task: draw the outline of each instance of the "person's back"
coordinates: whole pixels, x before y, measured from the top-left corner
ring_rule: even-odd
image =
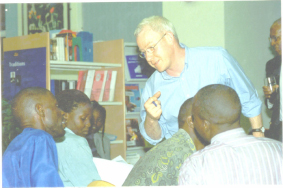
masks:
[[[184,160],[189,156],[196,151],[194,144],[188,133],[182,129],[178,129],[180,130],[169,139],[165,140],[158,144],[150,150],[137,162],[125,181],[123,186],[160,186],[177,185],[179,181],[177,181],[179,169]]]
[[[195,184],[262,184],[267,185],[282,184],[282,162],[283,158],[282,153],[282,143],[273,139],[265,138],[258,138],[246,134],[242,128],[238,128],[218,134],[212,138],[210,145],[197,152],[190,158],[189,163],[186,163],[195,164],[189,167],[183,166],[187,174],[193,174],[186,181]],[[205,176],[199,176],[200,171],[205,171]],[[257,156],[254,160],[253,156]],[[195,165],[195,169],[191,167]]]
[[[45,131],[31,128],[25,128],[22,133],[17,136],[10,144],[7,148],[3,155],[2,168],[3,171],[2,178],[3,187],[43,187],[55,185],[58,186],[63,184],[57,172],[58,167],[56,146],[52,136]],[[42,178],[42,173],[43,173],[46,178]],[[56,181],[61,182],[61,184],[57,184]],[[51,148],[53,152],[49,152]],[[51,164],[55,164],[56,168]],[[51,176],[53,178],[46,179]],[[40,168],[33,168],[37,166]]]

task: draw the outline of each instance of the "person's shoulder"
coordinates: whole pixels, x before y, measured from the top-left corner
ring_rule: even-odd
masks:
[[[70,133],[66,131],[65,136],[66,142],[69,142],[67,143],[71,142],[78,145],[84,144],[88,143],[87,142],[86,138],[80,136],[75,134]]]
[[[281,56],[275,56],[275,57],[271,59],[268,61],[267,60],[266,66],[270,66],[274,64],[278,64],[281,63]]]
[[[39,129],[29,128],[25,128],[23,132],[23,134],[27,135],[30,139],[50,139],[52,138],[53,140],[53,137],[47,132],[43,130]]]
[[[216,47],[197,47],[189,48],[189,51],[194,52],[203,53],[207,53],[212,52],[210,53],[221,52],[227,52],[225,48],[224,50],[224,48],[219,46],[214,46]]]
[[[259,141],[269,145],[275,145],[281,148],[282,148],[282,142],[269,138],[265,137],[256,137],[255,139],[259,140]]]

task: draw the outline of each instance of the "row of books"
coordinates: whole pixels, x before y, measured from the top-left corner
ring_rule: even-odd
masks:
[[[50,82],[50,91],[54,94],[52,95],[56,95],[62,91],[72,89],[76,89],[77,84],[77,80],[61,80],[51,79]]]
[[[85,93],[90,99],[92,101],[94,100],[99,102],[104,101],[114,101],[115,88],[117,75],[117,71],[113,70],[85,70],[83,71],[79,71],[76,89],[81,91]]]
[[[50,40],[50,59],[52,60],[63,61],[78,61],[93,62],[93,34],[89,32],[83,31],[78,32],[74,32],[71,30],[51,30],[50,32],[49,30]]]

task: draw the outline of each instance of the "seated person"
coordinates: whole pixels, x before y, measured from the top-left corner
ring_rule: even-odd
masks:
[[[192,98],[186,100],[183,104],[180,109],[178,118],[179,124],[179,128],[178,132],[173,135],[172,138],[165,140],[154,147],[145,154],[145,156],[141,157],[137,163],[136,163],[123,184],[123,186],[158,186],[177,185],[178,183],[177,178],[178,180],[179,169],[184,160],[198,149],[204,148],[204,146],[195,134],[191,118],[191,112]]]
[[[203,149],[198,151],[185,160],[180,170],[179,177],[179,185],[198,184],[263,184],[267,185],[276,184],[282,184],[282,162],[283,158],[282,153],[282,143],[275,140],[263,137],[256,137],[246,134],[243,128],[240,127],[241,104],[237,94],[232,88],[219,84],[213,84],[200,89],[194,97],[192,112],[193,122],[196,130],[202,138],[211,143]]]
[[[15,120],[23,129],[22,133],[16,136],[9,145],[4,153],[2,163],[2,187],[63,187],[63,184],[58,173],[58,162],[56,146],[53,138],[62,136],[65,133],[64,128],[65,127],[62,123],[62,111],[58,108],[56,99],[51,92],[44,88],[34,87],[21,90],[12,100],[12,112]]]
[[[88,133],[90,125],[90,121],[92,116],[92,109],[90,99],[82,92],[78,90],[64,90],[56,96],[58,103],[59,108],[63,109],[64,115],[66,128],[65,129],[66,132],[64,136],[56,139],[56,143],[58,155],[59,174],[63,182],[65,187],[86,187],[90,183],[96,180],[100,180],[100,176],[94,163],[91,151],[86,139],[84,138]]]
[[[92,119],[90,130],[89,128],[89,133],[86,137],[87,140],[90,147],[92,151],[93,157],[97,157],[107,159],[111,160],[110,159],[110,140],[104,135],[105,127],[106,111],[104,107],[100,105],[97,101],[92,101],[93,113],[93,121]],[[98,132],[102,127],[102,133]]]

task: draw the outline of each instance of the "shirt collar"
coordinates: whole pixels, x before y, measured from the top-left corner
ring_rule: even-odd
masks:
[[[72,130],[66,127],[65,128],[64,130],[69,133],[74,134],[75,134]]]
[[[234,140],[235,138],[244,137],[242,136],[247,136],[247,135],[242,127],[238,128],[237,128],[223,132],[216,135],[211,139],[211,143],[218,141],[222,142],[225,141]]]
[[[189,48],[185,45],[183,43],[179,43],[182,48],[185,48],[185,68],[183,69],[187,69],[188,65],[187,59],[188,61]],[[173,77],[169,75],[168,75],[166,71],[162,71],[164,72],[161,72],[161,74],[163,78],[163,79],[167,80],[172,79],[177,77]],[[182,75],[184,71],[184,70],[183,70],[181,74]]]

